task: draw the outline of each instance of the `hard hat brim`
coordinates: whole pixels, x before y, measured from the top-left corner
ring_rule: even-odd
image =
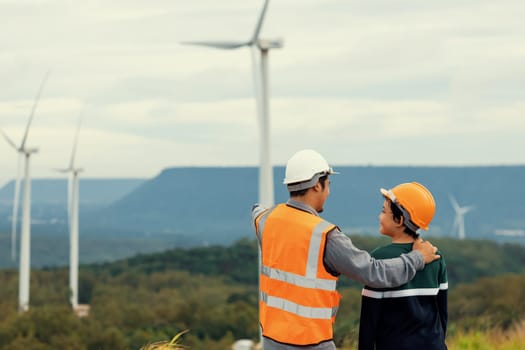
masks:
[[[393,199],[392,197],[393,193],[389,190],[383,189],[385,188],[380,188],[380,193],[385,197],[393,201],[395,201],[395,195]]]

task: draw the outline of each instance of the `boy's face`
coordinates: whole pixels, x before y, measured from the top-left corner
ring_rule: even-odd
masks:
[[[383,203],[382,209],[379,215],[379,230],[381,234],[388,236],[392,236],[399,231],[401,226],[401,231],[402,231],[402,227],[398,222],[394,221],[393,214],[391,208],[391,204],[388,199],[385,199]]]

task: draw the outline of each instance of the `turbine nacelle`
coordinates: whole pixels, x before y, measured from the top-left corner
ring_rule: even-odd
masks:
[[[257,42],[257,46],[262,50],[267,50],[277,48],[282,48],[284,44],[283,40],[279,38],[280,39],[259,39]]]
[[[4,138],[8,143],[10,145],[19,153],[26,154],[24,155],[29,155],[33,153],[37,153],[38,152],[38,148],[29,148],[25,147],[22,143],[20,146],[17,146],[15,142],[1,129],[0,130],[0,134],[1,132]]]
[[[19,152],[25,154],[27,156],[31,155],[30,154],[36,153],[40,150],[37,148],[27,148],[23,149],[20,149]]]
[[[473,206],[467,206],[465,207],[459,207],[456,211],[456,213],[460,215],[464,215],[469,212],[476,208]]]
[[[209,47],[220,49],[229,50],[237,49],[243,47],[248,47],[256,45],[259,49],[263,50],[267,50],[275,48],[282,48],[284,45],[284,40],[280,39],[258,39],[255,41],[238,42],[218,41],[199,41],[181,42],[181,44],[186,45],[198,46]]]
[[[85,169],[81,168],[55,168],[54,171],[61,173],[79,173],[83,171]]]

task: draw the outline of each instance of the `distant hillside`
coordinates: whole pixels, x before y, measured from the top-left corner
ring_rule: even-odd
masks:
[[[43,231],[49,230],[56,231],[59,224],[59,230],[64,230],[67,217],[67,179],[33,179],[31,189],[31,199],[32,223],[35,225],[52,225]],[[145,181],[141,179],[81,179],[79,181],[79,204],[80,216],[84,217],[87,213],[98,210],[114,202],[135,189],[135,188]],[[14,179],[0,189],[0,231],[9,229],[11,225],[10,218],[12,214],[12,208],[14,193]],[[21,182],[21,189],[20,198],[23,198],[23,182]],[[20,208],[19,214],[20,216],[22,211]]]
[[[494,231],[503,229],[518,233],[525,229],[525,204],[523,200],[525,190],[521,183],[525,176],[525,166],[457,167],[430,167],[346,166],[335,169],[341,173],[332,177],[331,195],[327,202],[323,216],[337,224],[346,231],[377,234],[377,219],[382,203],[379,188],[393,186],[401,182],[416,181],[423,183],[433,192],[437,203],[437,212],[429,234],[450,237],[454,214],[448,195],[453,195],[461,205],[472,205],[476,208],[465,216],[466,231],[468,236],[495,239]],[[143,183],[135,190],[96,214],[97,223],[103,227],[135,230],[152,233],[156,232],[188,234],[203,242],[230,243],[238,238],[251,235],[250,208],[257,200],[257,184],[258,172],[256,167],[235,168],[197,167],[166,169],[156,177]],[[286,201],[288,195],[282,183],[284,167],[274,167],[274,175],[276,202]],[[521,242],[524,238],[515,238]]]
[[[142,179],[122,179],[118,178],[110,179],[89,179],[79,178],[79,193],[80,205],[107,205],[119,199],[133,190],[146,180]],[[55,204],[60,204],[65,205],[67,201],[67,180],[65,179],[33,179],[31,182],[31,187],[32,203],[36,205]],[[0,205],[12,206],[14,191],[14,179],[0,189]],[[21,183],[21,197],[23,193],[23,180]]]
[[[253,236],[250,217],[250,208],[258,199],[258,169],[254,167],[179,167],[166,169],[153,179],[80,179],[80,224],[81,258],[90,262],[127,256],[142,252],[149,252],[172,246],[185,247],[210,244],[228,245],[241,238]],[[523,200],[525,189],[521,183],[525,176],[525,166],[455,167],[340,166],[335,169],[341,173],[332,177],[331,193],[322,215],[349,233],[378,235],[378,216],[382,203],[379,188],[393,186],[401,182],[418,181],[430,188],[437,202],[437,212],[428,235],[450,237],[455,214],[449,200],[449,195],[454,195],[460,205],[472,205],[476,208],[465,216],[465,226],[468,237],[520,243],[525,245],[525,236],[497,236],[494,232],[520,234],[525,233],[525,204]],[[50,242],[56,242],[58,236],[62,237],[61,244],[66,246],[60,251],[67,255],[66,198],[66,180],[36,180],[32,188],[32,223],[34,260],[53,265],[62,259],[57,257],[40,259],[35,254],[50,250]],[[7,250],[9,239],[13,182],[0,189],[0,241],[5,239]],[[286,202],[288,194],[282,182],[285,167],[274,167],[275,202]],[[95,248],[88,250],[90,244]]]

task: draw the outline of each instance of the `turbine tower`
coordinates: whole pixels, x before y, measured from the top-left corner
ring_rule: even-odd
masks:
[[[12,259],[17,258],[14,252],[16,244],[16,224],[18,213],[20,181],[20,158],[24,158],[24,182],[21,237],[20,249],[19,280],[19,311],[24,312],[29,309],[30,275],[30,243],[31,237],[30,233],[31,215],[31,190],[30,167],[30,156],[39,150],[36,148],[30,148],[26,145],[29,129],[44,86],[50,73],[47,72],[38,90],[20,146],[17,146],[15,142],[7,136],[5,132],[0,130],[6,140],[15,150],[19,155],[17,171],[17,177],[15,181],[12,222]]]
[[[69,271],[70,293],[70,302],[73,310],[76,310],[78,306],[78,280],[79,242],[78,238],[79,234],[78,225],[79,227],[78,212],[79,200],[78,195],[79,191],[78,180],[78,175],[84,169],[75,167],[75,158],[78,141],[78,137],[82,119],[79,115],[69,166],[63,169],[57,169],[60,172],[69,174],[68,183],[68,204],[67,208],[69,233],[70,239],[70,262]]]
[[[270,131],[268,73],[268,60],[269,50],[273,48],[280,48],[284,45],[281,39],[276,39],[268,40],[259,38],[260,33],[268,6],[270,0],[265,0],[264,4],[262,9],[253,34],[250,39],[246,41],[200,42],[183,42],[182,44],[203,46],[227,50],[237,49],[243,47],[247,47],[251,48],[252,56],[252,65],[259,129],[260,140],[259,155],[260,164],[259,169],[259,203],[264,206],[269,207],[274,205],[273,169],[270,157]],[[259,58],[256,50],[260,52]]]
[[[455,218],[452,229],[452,233],[457,234],[460,240],[464,240],[466,238],[464,218],[465,214],[474,209],[474,207],[470,206],[460,207],[454,197],[450,194],[450,200],[455,212]]]

